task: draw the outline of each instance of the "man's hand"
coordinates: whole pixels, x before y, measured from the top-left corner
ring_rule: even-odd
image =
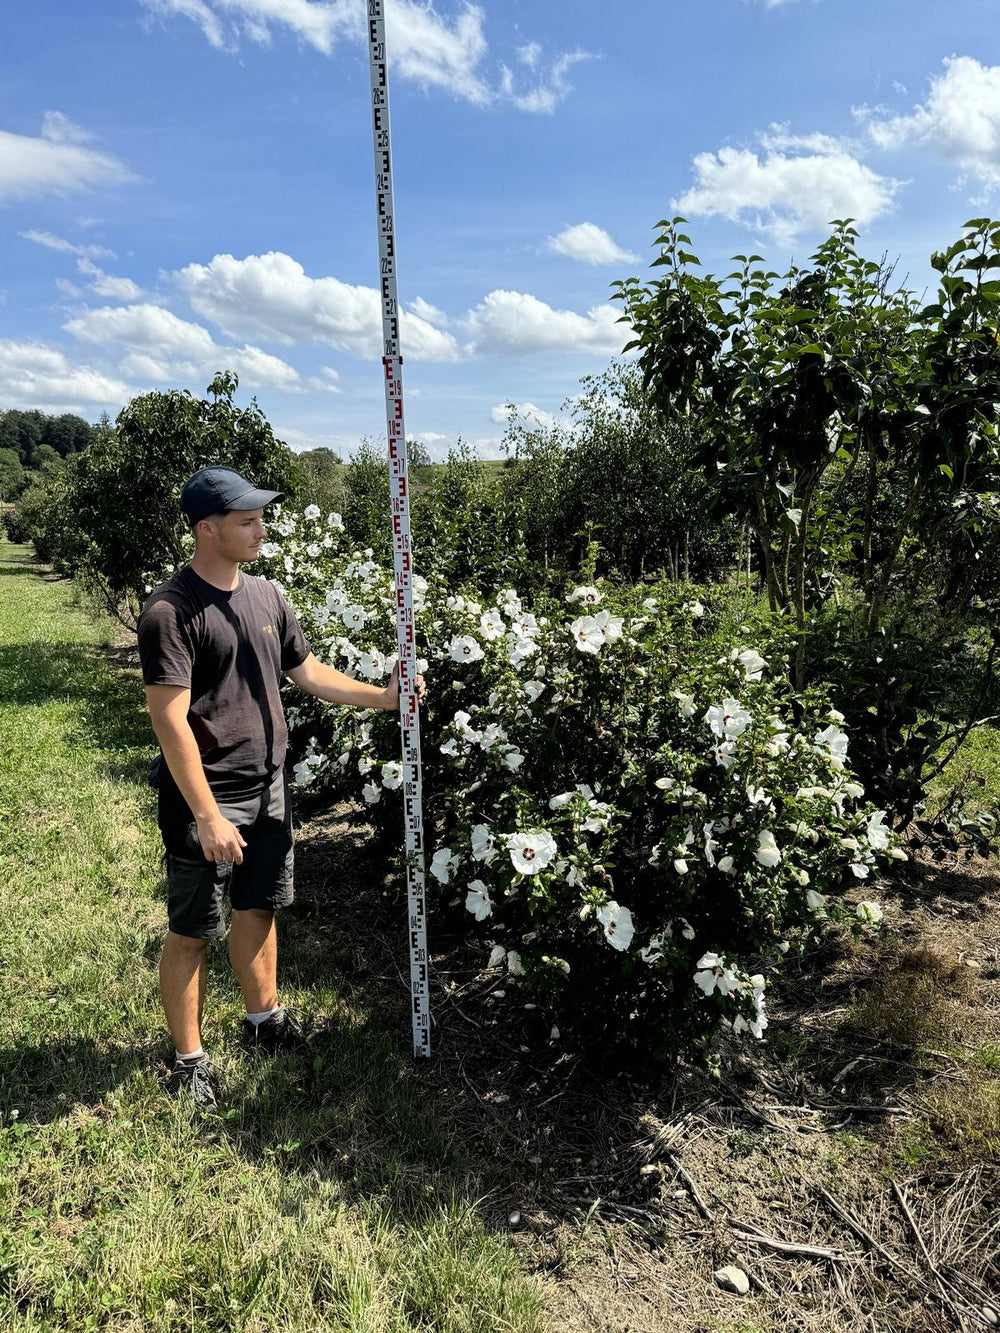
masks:
[[[200,819],[196,821],[198,836],[206,860],[222,864],[242,864],[243,859],[242,850],[247,844],[237,828],[219,812],[206,819]]]
[[[384,691],[385,702],[383,706],[387,710],[398,710],[399,702],[399,666],[398,661],[393,668],[389,682]],[[416,678],[417,695],[418,703],[422,703],[425,692],[425,684],[424,677],[418,674]]]

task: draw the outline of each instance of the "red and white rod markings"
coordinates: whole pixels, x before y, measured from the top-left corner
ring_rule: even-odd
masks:
[[[419,714],[416,687],[416,658],[414,634],[413,577],[402,386],[389,120],[389,104],[383,0],[367,0],[368,28],[383,337],[383,354],[398,634],[405,836],[411,978],[411,1001],[414,1056],[430,1056],[430,1011],[426,925],[426,903]]]

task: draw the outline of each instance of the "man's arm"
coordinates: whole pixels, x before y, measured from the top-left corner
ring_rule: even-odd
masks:
[[[323,663],[311,653],[301,664],[285,673],[304,692],[330,702],[386,710],[396,710],[399,704],[398,683],[398,665],[394,668],[388,685],[383,688],[354,679]],[[423,676],[417,676],[418,699],[422,700],[424,691]]]
[[[190,706],[190,689],[176,686],[146,685],[145,689],[152,725],[170,772],[196,820],[199,837],[204,855],[208,861],[241,863],[245,841],[233,824],[222,816],[205,775],[197,742],[187,719]]]

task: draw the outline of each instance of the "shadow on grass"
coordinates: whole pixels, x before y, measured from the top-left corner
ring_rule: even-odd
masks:
[[[0,1107],[9,1119],[11,1110],[19,1110],[22,1124],[46,1124],[65,1116],[71,1104],[95,1105],[130,1079],[138,1068],[150,1068],[156,1059],[157,1045],[135,1046],[98,1042],[90,1037],[61,1037],[31,1045],[0,1047]]]

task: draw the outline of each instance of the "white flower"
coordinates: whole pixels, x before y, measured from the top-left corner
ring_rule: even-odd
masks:
[[[314,504],[309,504],[302,513],[307,520],[315,520],[319,518],[321,512],[318,506]]]
[[[691,717],[695,714],[694,698],[694,694],[686,694],[676,689],[671,695],[677,700],[679,713],[685,717]]]
[[[506,630],[506,625],[499,611],[492,609],[487,609],[480,618],[480,630],[484,638],[489,642],[502,637]]]
[[[487,725],[480,734],[479,743],[481,748],[486,752],[502,741],[506,740],[506,734],[500,725],[494,722]]]
[[[260,553],[266,558],[273,558],[279,554],[281,549],[278,544],[271,542],[263,542]]]
[[[593,616],[584,616],[571,623],[570,630],[573,635],[576,646],[582,652],[598,654],[605,641],[603,631]]]
[[[831,708],[827,714],[828,720],[835,723],[843,723],[845,720],[845,715],[835,708]]]
[[[502,946],[495,946],[491,951],[487,965],[488,970],[494,968],[504,961],[506,954],[506,949]]]
[[[294,765],[294,779],[297,783],[306,784],[310,782],[314,776],[313,771],[313,763],[309,757]]]
[[[719,859],[717,868],[726,875],[735,873],[734,868],[735,863],[733,855],[725,855]]]
[[[719,955],[709,952],[704,955],[696,965],[699,970],[694,974],[694,981],[704,992],[706,996],[711,996],[716,988],[724,997],[739,988],[741,983],[732,970],[728,969],[724,961]]]
[[[373,782],[366,784],[363,788],[363,796],[366,803],[371,804],[375,804],[379,802],[381,798],[381,788]]]
[[[632,940],[634,933],[633,919],[630,910],[612,901],[602,906],[597,914],[597,919],[604,927],[605,937],[614,948],[620,951],[627,950]]]
[[[695,618],[702,618],[705,614],[705,609],[700,601],[696,600],[694,602],[686,603],[682,609],[686,611]]]
[[[692,926],[683,918],[678,918],[680,924],[682,928],[681,931],[682,936],[687,940],[693,940],[695,936],[695,932]]]
[[[336,530],[344,530],[344,524],[341,515],[336,512],[331,512],[327,518],[327,525]]]
[[[459,860],[458,855],[453,855],[450,848],[445,847],[435,853],[430,866],[430,873],[443,884],[449,883],[451,878],[458,866]]]
[[[347,607],[341,614],[342,621],[346,629],[358,629],[363,628],[372,615],[364,610],[360,605],[355,604]]]
[[[851,837],[844,837],[840,839],[839,844],[842,849],[856,852],[860,850],[860,843],[855,839]]]
[[[866,836],[869,844],[874,850],[884,850],[889,846],[890,830],[885,827],[886,811],[878,810],[870,815],[867,825]]]
[[[755,853],[755,858],[762,866],[773,868],[779,864],[782,858],[782,854],[775,841],[773,833],[767,829],[758,833],[758,847]]]
[[[682,858],[676,858],[673,862],[673,867],[678,875],[683,875],[688,873],[688,865],[686,859]]]
[[[883,910],[878,903],[871,901],[863,901],[857,904],[856,913],[859,920],[868,925],[878,925],[883,919]]]
[[[851,870],[857,878],[862,879],[867,878],[870,872],[870,868],[865,862],[853,862],[850,866]]]
[[[477,879],[470,882],[465,905],[467,910],[474,915],[477,921],[482,921],[492,913],[492,902],[486,884]]]
[[[403,771],[402,763],[398,761],[390,761],[383,764],[381,769],[383,786],[390,790],[398,789],[402,785]]]
[[[524,756],[520,753],[516,751],[508,751],[504,756],[503,762],[506,767],[512,771],[516,771],[524,762]]]
[[[823,909],[826,905],[826,897],[812,889],[808,889],[806,895],[806,904],[812,910],[817,911]]]
[[[894,860],[901,861],[905,861],[909,859],[907,854],[901,847],[894,847],[889,849],[889,857]]]
[[[449,757],[456,757],[459,747],[459,738],[451,737],[439,747],[441,753]]]
[[[524,976],[524,970],[519,952],[511,951],[507,955],[507,968],[509,975],[516,976]]]
[[[752,715],[734,699],[726,697],[721,705],[710,706],[705,715],[705,720],[715,736],[729,740],[735,740],[744,733],[752,720]]]
[[[588,605],[597,605],[602,599],[602,594],[596,587],[585,585],[576,587],[566,598],[567,602],[582,602]]]
[[[605,610],[597,613],[593,618],[603,633],[605,643],[609,644],[614,643],[621,639],[623,627],[623,619],[612,615]]]
[[[507,589],[497,593],[496,602],[507,616],[512,618],[520,614],[522,607],[519,597],[514,589]]]
[[[484,652],[477,640],[471,636],[454,636],[448,646],[448,650],[452,659],[457,662],[473,662],[483,658]]]
[[[746,649],[738,653],[738,660],[743,669],[747,681],[757,681],[761,679],[763,670],[767,665],[766,660],[755,649]]]
[[[543,683],[537,680],[529,680],[522,687],[524,692],[532,703],[536,702],[546,687]]]
[[[472,728],[470,714],[462,709],[455,713],[453,721],[460,733],[461,739],[470,744],[476,744],[480,742],[483,733]]]
[[[517,638],[509,644],[508,659],[512,666],[517,667],[534,655],[539,651],[537,644],[529,638]]]
[[[722,766],[727,769],[733,766],[735,762],[736,740],[725,741],[715,747],[714,754],[717,764]]]
[[[810,876],[807,870],[800,869],[793,872],[793,878],[800,887],[806,887],[810,882]]]
[[[834,725],[832,724],[816,734],[814,738],[814,744],[816,748],[827,752],[832,766],[837,769],[843,769],[846,760],[848,744],[847,734]]]
[[[381,679],[385,673],[385,656],[377,648],[362,653],[357,663],[357,672],[369,679]]]
[[[362,755],[358,761],[358,768],[359,774],[363,776],[370,772],[375,766],[375,760],[368,755]]]
[[[506,841],[511,860],[518,873],[524,875],[534,875],[547,866],[557,853],[557,846],[551,834],[546,831],[532,831],[507,835]]]
[[[704,849],[705,858],[710,867],[714,867],[716,863],[714,853],[719,844],[713,837],[714,827],[714,823],[710,820],[703,825]]]

